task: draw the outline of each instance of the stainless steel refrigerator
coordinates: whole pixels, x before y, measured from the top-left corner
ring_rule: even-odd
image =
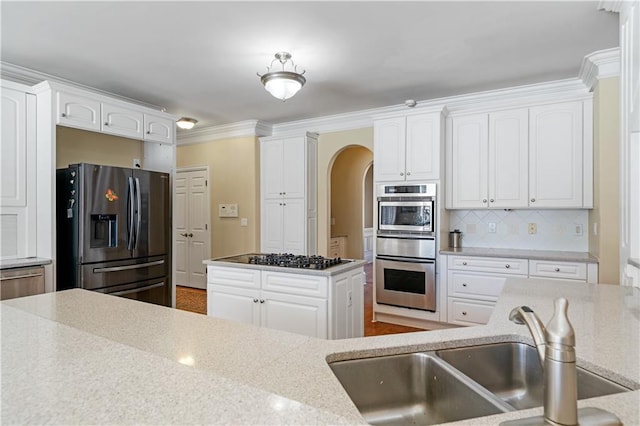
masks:
[[[171,307],[171,234],[170,179],[168,174],[148,171],[81,163],[57,171],[57,289],[82,288]]]

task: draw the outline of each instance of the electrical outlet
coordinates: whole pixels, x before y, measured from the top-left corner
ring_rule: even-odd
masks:
[[[488,225],[488,232],[491,233],[496,233],[497,226],[495,222],[489,222]]]
[[[241,218],[240,225],[240,226],[244,227],[248,226],[248,219],[246,218]]]
[[[528,233],[531,235],[533,235],[537,233],[537,224],[535,223],[529,223],[528,226]]]
[[[139,169],[141,168],[141,164],[140,159],[133,159],[133,163],[132,167],[135,169]]]
[[[576,224],[575,227],[575,235],[578,236],[582,236],[583,234],[583,225],[581,224]]]
[[[598,235],[598,224],[599,223],[595,222],[593,224],[593,235],[596,236]]]

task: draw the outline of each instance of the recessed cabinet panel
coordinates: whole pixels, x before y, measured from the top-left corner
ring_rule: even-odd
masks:
[[[283,199],[283,229],[282,238],[283,246],[282,251],[295,254],[306,254],[305,245],[305,235],[307,217],[304,199],[300,198],[296,199]]]
[[[374,172],[376,181],[401,181],[405,180],[404,171],[405,173],[405,117],[397,118],[378,120],[374,121],[374,153],[375,163]]]
[[[0,206],[26,206],[27,146],[26,96],[24,92],[2,87],[2,100],[1,157],[0,180]]]
[[[173,143],[174,138],[173,136],[175,128],[175,123],[173,120],[149,114],[144,114],[144,140],[149,141],[153,141],[163,143]]]
[[[529,185],[530,207],[538,208],[559,207],[567,208],[583,206],[583,167],[582,102],[572,102],[530,108],[530,136],[529,140],[530,162],[530,176]]]
[[[406,117],[406,180],[432,180],[439,179],[440,175],[440,160],[441,136],[442,119],[440,113],[411,116]]]
[[[102,103],[102,132],[139,139],[143,139],[143,113],[120,106]]]
[[[284,192],[282,183],[284,178],[283,161],[283,146],[282,141],[270,141],[261,144],[261,164],[263,187],[262,198],[282,198]]]
[[[489,114],[489,154],[488,173],[489,207],[504,208],[526,208],[528,204],[528,109],[523,109],[513,110]]]
[[[286,139],[282,141],[283,146],[282,151],[282,167],[283,173],[282,190],[284,198],[303,198],[305,195],[305,169],[306,165],[304,160],[305,156],[305,144],[303,136],[294,138]]]
[[[57,91],[57,105],[58,109],[57,116],[57,124],[89,130],[96,131],[101,131],[101,105],[100,101],[79,95],[61,91]]]
[[[261,251],[267,253],[278,253],[283,252],[284,216],[283,203],[282,199],[268,199],[263,200],[262,215],[262,232]]]
[[[452,202],[452,208],[478,208],[487,207],[488,203],[487,186],[488,133],[488,118],[486,114],[474,115],[454,118],[452,124],[452,189],[453,193]]]

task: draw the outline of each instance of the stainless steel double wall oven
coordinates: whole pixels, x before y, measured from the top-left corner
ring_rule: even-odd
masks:
[[[385,304],[430,311],[436,311],[436,189],[436,183],[425,184],[381,185],[377,186],[378,223],[375,266],[376,270],[376,300],[378,304]]]

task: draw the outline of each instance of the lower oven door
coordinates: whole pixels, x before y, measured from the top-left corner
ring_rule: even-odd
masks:
[[[389,258],[380,256],[375,259],[376,275],[376,303],[431,311],[436,312],[435,260],[429,259],[417,259]]]

